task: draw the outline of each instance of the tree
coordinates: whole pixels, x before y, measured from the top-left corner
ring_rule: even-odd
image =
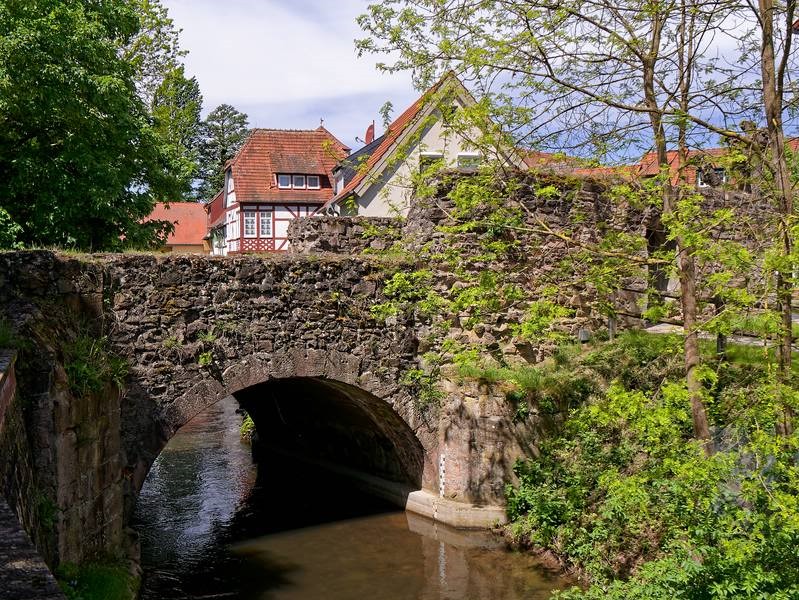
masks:
[[[222,104],[214,109],[208,116],[202,124],[202,141],[200,147],[200,166],[199,170],[201,181],[197,194],[199,199],[210,200],[222,188],[224,181],[223,169],[226,162],[235,156],[236,152],[241,148],[249,133],[247,115],[237,110],[232,105]]]
[[[771,0],[759,0],[757,4],[746,4],[755,18],[756,39],[760,39],[759,57],[760,77],[768,143],[765,161],[773,181],[773,201],[778,205],[780,216],[780,237],[782,260],[778,263],[777,286],[777,296],[781,318],[781,328],[779,360],[781,380],[787,383],[791,376],[793,329],[793,313],[792,298],[795,285],[793,274],[795,265],[791,258],[793,251],[792,231],[795,221],[793,202],[793,185],[790,179],[790,171],[786,157],[783,115],[793,102],[786,102],[786,88],[790,81],[791,53],[796,0],[789,0],[784,6],[777,5]],[[783,433],[790,433],[793,429],[791,408],[787,408],[782,426]]]
[[[768,119],[770,129],[789,105],[783,98],[771,103],[764,82],[779,91],[787,76],[794,0],[781,12],[783,58],[776,67],[768,47],[774,40],[762,11],[780,12],[772,6],[757,10],[745,3],[732,1],[650,0],[643,2],[600,0],[513,0],[478,2],[470,0],[387,0],[372,5],[358,21],[368,36],[357,43],[360,53],[388,53],[397,60],[379,67],[391,71],[410,69],[421,87],[445,69],[454,69],[493,100],[493,115],[523,143],[568,150],[601,159],[637,158],[645,149],[654,149],[661,172],[660,205],[666,223],[664,234],[675,243],[685,335],[685,367],[697,438],[708,440],[710,435],[698,377],[699,355],[698,338],[700,302],[697,293],[696,245],[688,217],[696,211],[696,201],[679,184],[683,173],[672,174],[667,150],[676,145],[684,159],[689,149],[719,137],[753,147],[756,139],[737,127],[742,118]],[[786,172],[774,159],[782,145],[773,133],[770,155],[763,158],[772,178]],[[788,285],[782,284],[783,346],[790,346]],[[741,42],[745,49],[742,60],[718,60],[723,48]],[[769,70],[782,75],[782,85],[760,67],[770,64]],[[751,53],[752,40],[762,41],[762,52]],[[763,105],[775,104],[770,116],[759,114]]]
[[[184,73],[184,67],[180,66],[169,72],[154,93],[152,107],[155,129],[170,159],[171,171],[179,183],[181,198],[190,195],[198,171],[199,147],[200,146],[202,97],[196,78],[187,79]]]
[[[170,197],[175,191],[174,179],[166,173],[166,159],[148,119],[147,109],[134,90],[135,68],[121,57],[119,49],[137,33],[138,19],[132,3],[123,0],[87,2],[77,0],[0,0],[0,178],[3,182],[1,205],[17,228],[16,241],[28,245],[53,245],[91,250],[116,248],[126,243],[148,244],[164,232],[161,224],[140,225],[140,221],[152,212],[155,197]]]
[[[401,59],[389,69],[413,68],[418,79],[425,80],[440,63],[456,68],[487,91],[497,78],[505,83],[495,95],[503,111],[494,113],[510,128],[521,130],[559,148],[594,147],[594,154],[607,154],[609,147],[638,152],[648,143],[654,146],[662,172],[662,212],[671,213],[674,197],[669,174],[667,117],[675,115],[674,94],[664,94],[661,90],[680,89],[688,71],[674,72],[681,51],[674,35],[670,44],[666,26],[680,16],[673,3],[552,1],[534,2],[487,2],[477,5],[467,0],[442,5],[435,0],[410,3],[393,0],[370,6],[370,14],[361,18],[361,24],[370,35],[359,43],[361,51],[399,50]],[[681,296],[686,327],[685,363],[697,438],[708,440],[710,435],[696,371],[698,356],[698,341],[693,326],[696,312],[695,283],[691,252],[680,252]],[[711,9],[703,15],[707,31],[717,27],[718,15]],[[677,246],[684,250],[683,240],[676,239]],[[391,35],[402,28],[403,36]],[[397,5],[407,6],[404,10],[394,10]]]
[[[162,84],[167,75],[180,66],[180,60],[187,52],[179,48],[179,30],[175,29],[173,20],[169,18],[167,9],[162,6],[159,0],[129,0],[139,18],[140,26],[136,33],[127,40],[122,50],[122,58],[134,67],[136,88],[139,95],[148,107],[152,104],[156,91]]]

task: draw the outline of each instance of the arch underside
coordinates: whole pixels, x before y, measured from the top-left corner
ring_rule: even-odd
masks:
[[[301,458],[330,463],[417,488],[421,487],[424,462],[424,449],[412,431],[387,402],[355,386],[330,379],[310,377],[271,380],[242,390],[233,395],[254,419],[260,445]]]

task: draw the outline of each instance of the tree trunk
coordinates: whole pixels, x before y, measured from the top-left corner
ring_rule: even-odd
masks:
[[[687,244],[683,236],[677,236],[678,266],[681,292],[680,296],[683,319],[684,343],[684,358],[686,386],[689,393],[694,434],[695,439],[703,442],[705,453],[709,456],[713,451],[713,447],[706,408],[704,402],[704,392],[702,384],[698,377],[698,371],[701,361],[697,327],[698,321],[698,308],[695,248]],[[680,89],[680,107],[687,115],[690,108],[690,93],[694,54],[694,31],[690,9],[684,0],[681,3],[681,20],[678,38],[678,62]],[[688,163],[687,123],[683,121],[678,124],[678,181],[675,187],[669,180],[664,194],[664,210],[673,210],[672,199],[680,197],[686,184],[684,171]]]
[[[758,4],[762,35],[761,54],[761,72],[764,106],[769,142],[769,162],[774,178],[774,191],[780,214],[780,235],[781,251],[786,260],[777,276],[777,298],[781,319],[781,325],[778,361],[780,379],[782,383],[789,384],[791,376],[792,352],[792,308],[793,274],[788,258],[792,252],[791,225],[793,209],[792,190],[785,152],[784,134],[782,120],[783,96],[783,82],[778,80],[774,44],[774,0],[759,0]],[[783,422],[779,426],[780,433],[787,435],[793,431],[793,416],[790,408],[785,406]],[[781,71],[780,77],[785,77]]]
[[[682,240],[678,239],[679,255],[679,270],[681,286],[681,301],[683,316],[683,323],[685,339],[684,344],[684,356],[687,387],[690,397],[694,434],[695,439],[705,442],[705,450],[708,455],[713,451],[707,414],[703,399],[703,388],[697,372],[700,365],[700,354],[697,325],[696,267],[692,249],[685,246]]]

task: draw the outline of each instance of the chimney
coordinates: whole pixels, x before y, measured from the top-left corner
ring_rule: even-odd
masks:
[[[366,131],[365,138],[365,144],[367,145],[373,142],[375,138],[375,125],[373,121]]]

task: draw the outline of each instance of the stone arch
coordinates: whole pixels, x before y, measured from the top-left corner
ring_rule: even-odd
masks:
[[[373,372],[362,372],[362,360],[354,354],[302,348],[292,348],[269,353],[255,353],[240,359],[231,359],[215,368],[171,398],[164,397],[165,391],[155,397],[151,391],[132,382],[127,399],[127,412],[149,415],[144,428],[141,418],[134,431],[124,431],[129,419],[123,417],[123,441],[127,465],[126,522],[130,520],[137,495],[154,460],[172,436],[191,419],[223,398],[232,395],[241,401],[248,399],[257,426],[266,417],[265,410],[260,415],[252,393],[278,387],[301,387],[306,393],[311,390],[315,406],[320,406],[320,394],[329,394],[344,407],[341,414],[350,419],[362,418],[361,425],[372,424],[374,429],[375,448],[391,444],[396,455],[397,462],[391,467],[386,461],[375,475],[386,478],[409,489],[435,490],[436,482],[435,456],[437,437],[437,424],[427,422],[419,413],[408,390],[389,378]]]

